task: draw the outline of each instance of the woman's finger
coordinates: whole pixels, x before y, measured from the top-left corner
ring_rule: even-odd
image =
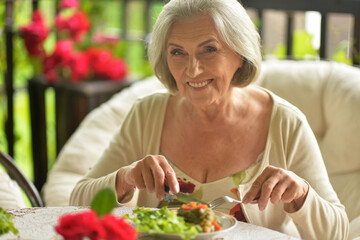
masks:
[[[165,175],[164,171],[159,164],[158,166],[154,167],[153,172],[155,184],[155,189],[156,197],[160,200],[162,200],[165,193],[164,187],[164,183]]]
[[[288,189],[288,184],[286,180],[282,180],[278,182],[278,183],[274,188],[271,194],[270,199],[271,203],[275,204],[275,205],[280,203],[280,202],[283,198],[284,194]]]
[[[146,188],[146,185],[145,185],[141,171],[133,171],[135,170],[134,168],[132,172],[133,178],[133,182],[134,182],[136,187],[141,190]]]
[[[268,167],[264,169],[264,170],[256,179],[253,183],[250,189],[245,195],[243,199],[243,202],[246,203],[250,203],[254,201],[260,197],[263,183],[265,182],[270,175],[271,171],[268,170]]]
[[[173,169],[169,166],[170,167],[165,170],[165,177],[167,181],[167,183],[171,191],[171,192],[175,194],[179,192],[179,184],[175,173]]]
[[[261,211],[265,209],[267,205],[271,195],[274,189],[275,188],[279,181],[278,177],[275,175],[268,177],[262,184],[260,195],[260,197],[258,201],[258,206]]]
[[[282,201],[285,203],[289,203],[294,200],[300,197],[304,193],[303,190],[299,184],[293,179],[289,177],[287,184],[287,189],[284,193],[282,197]]]
[[[132,168],[127,176],[126,182],[131,183],[136,187],[141,190],[146,189],[150,193],[156,193],[156,197],[161,201],[165,195],[164,184],[166,178],[168,185],[170,189],[173,193],[179,193],[179,185],[177,180],[176,175],[172,168],[168,163],[164,156],[158,155],[149,155],[131,165]]]
[[[252,185],[250,189],[245,195],[242,201],[246,204],[256,200],[260,195],[261,191],[262,184],[262,180],[258,178],[257,178]]]
[[[152,169],[145,169],[142,171],[142,175],[145,186],[149,194],[150,192],[150,194],[154,193],[155,189],[155,183],[153,174],[151,170]]]
[[[156,176],[156,190],[158,199],[162,200],[165,193],[165,180],[172,192],[175,193],[179,192],[179,187],[175,172],[174,171],[165,158],[163,157],[159,162],[159,166],[162,171]]]

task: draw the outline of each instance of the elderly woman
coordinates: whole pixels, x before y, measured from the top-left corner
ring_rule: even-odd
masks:
[[[169,188],[172,193],[184,192],[205,201],[226,195],[242,200],[244,204],[225,204],[219,210],[235,216],[239,220],[271,228],[291,235],[308,239],[346,239],[348,232],[348,220],[345,212],[329,182],[320,151],[315,138],[303,114],[295,107],[267,90],[249,84],[256,80],[260,70],[261,58],[258,33],[243,7],[235,0],[171,0],[163,9],[155,25],[148,48],[149,58],[155,74],[168,90],[150,95],[137,101],[101,158],[87,176],[77,184],[71,195],[70,205],[88,205],[96,193],[107,184],[116,189],[119,206],[128,202],[134,197],[135,189],[139,189],[137,202],[139,206],[156,207],[164,203],[165,187]]]

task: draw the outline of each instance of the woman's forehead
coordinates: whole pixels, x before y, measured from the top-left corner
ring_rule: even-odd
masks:
[[[167,40],[167,44],[172,43],[183,42],[187,42],[197,44],[210,39],[214,39],[221,42],[220,36],[212,19],[212,18],[207,15],[202,15],[195,17],[189,19],[179,20],[174,23],[171,28],[168,35]]]

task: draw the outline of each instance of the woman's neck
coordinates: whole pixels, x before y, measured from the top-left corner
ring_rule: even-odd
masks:
[[[210,126],[222,124],[230,124],[246,116],[249,108],[249,104],[246,90],[238,88],[234,88],[231,95],[227,98],[220,101],[214,102],[213,104],[205,106],[198,106],[193,104],[185,98],[178,94],[175,96],[178,101],[180,114],[184,117],[185,121],[189,121],[189,124],[194,124],[197,126]]]

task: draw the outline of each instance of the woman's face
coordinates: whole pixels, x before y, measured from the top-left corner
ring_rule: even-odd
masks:
[[[237,69],[241,67],[243,62],[242,58],[234,52],[220,37],[211,18],[207,14],[193,18],[179,21],[175,23],[169,33],[167,41],[167,60],[170,71],[175,79],[180,93],[195,105],[204,106],[223,103],[230,99],[232,90],[231,81]]]

